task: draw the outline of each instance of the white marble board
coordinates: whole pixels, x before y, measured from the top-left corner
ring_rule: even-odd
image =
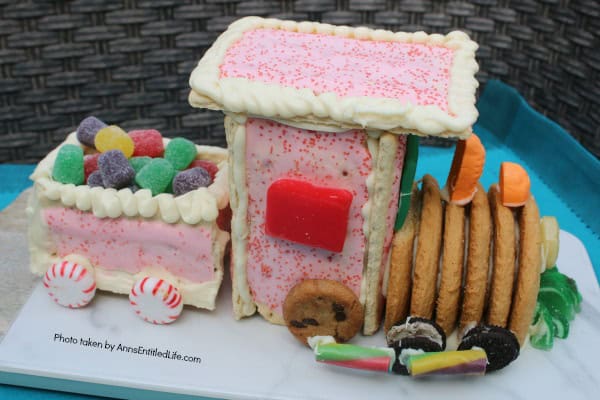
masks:
[[[231,302],[227,280],[220,296],[216,313],[185,308],[180,320],[170,326],[156,326],[145,323],[134,315],[125,296],[98,294],[89,308],[68,311],[50,301],[41,284],[37,286],[0,344],[0,375],[6,382],[7,376],[24,376],[71,380],[93,388],[78,391],[90,392],[100,384],[118,389],[123,387],[128,398],[138,389],[177,394],[230,399],[394,399],[408,397],[412,399],[526,399],[539,398],[584,399],[597,398],[600,388],[600,292],[588,255],[581,242],[569,233],[561,232],[561,247],[558,264],[560,270],[576,279],[584,298],[581,312],[571,326],[570,337],[566,340],[557,339],[551,352],[538,351],[527,345],[518,359],[504,370],[481,377],[454,377],[418,379],[372,372],[357,371],[316,363],[311,351],[297,343],[284,327],[270,325],[258,317],[236,322],[231,316]],[[175,351],[182,355],[200,357],[200,363],[174,360],[104,349],[105,342],[112,344]],[[373,337],[359,337],[352,340],[355,344],[381,346],[384,341],[381,332]],[[81,345],[82,338],[102,343],[103,349]],[[77,345],[54,338],[57,334],[78,339]]]

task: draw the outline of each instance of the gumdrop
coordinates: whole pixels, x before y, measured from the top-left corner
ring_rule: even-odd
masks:
[[[173,180],[173,193],[178,196],[199,188],[209,186],[212,182],[209,172],[200,167],[196,167],[178,173]]]
[[[84,160],[83,149],[79,146],[71,144],[66,144],[61,146],[56,157],[52,173],[53,180],[63,183],[69,183],[77,185],[83,184],[85,179],[84,168]]]
[[[153,196],[164,193],[166,188],[168,187],[175,174],[175,170],[170,162],[161,158],[154,158],[139,171],[135,177],[135,183],[141,188],[151,190]]]
[[[141,156],[143,157],[133,157],[128,160],[135,171],[137,173],[149,162],[150,162],[152,158],[145,156]]]
[[[189,166],[188,168],[201,167],[205,169],[210,175],[211,179],[214,180],[218,171],[218,166],[214,163],[210,161],[204,160],[194,160]]]
[[[104,152],[111,150],[119,150],[124,154],[126,158],[130,158],[133,154],[134,150],[134,143],[130,136],[123,130],[119,126],[111,125],[99,130],[95,138],[95,144],[97,151]]]
[[[98,160],[98,166],[102,176],[104,187],[119,189],[129,186],[132,182],[136,173],[125,156],[120,150],[110,150],[101,154]]]
[[[93,172],[92,172],[87,179],[87,185],[91,187],[104,187],[104,185],[102,176],[101,171],[97,170]]]
[[[143,156],[154,157],[162,157],[164,151],[163,138],[159,131],[152,129],[148,129],[146,130],[134,130],[129,132],[129,135],[134,143],[134,151],[133,156],[136,157]]]
[[[99,157],[101,153],[96,153],[94,154],[85,155],[84,158],[84,167],[85,181],[87,182],[89,175],[98,169],[98,157]]]
[[[77,138],[79,142],[87,146],[95,148],[95,137],[98,131],[108,126],[105,123],[93,116],[89,116],[82,120],[77,130]]]
[[[171,162],[173,166],[176,170],[185,170],[191,162],[196,158],[197,150],[193,142],[184,138],[174,138],[168,143],[164,153],[164,158]]]

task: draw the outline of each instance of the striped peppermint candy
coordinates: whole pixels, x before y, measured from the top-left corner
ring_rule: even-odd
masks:
[[[63,261],[53,264],[47,271],[43,279],[43,284],[49,295],[59,305],[71,308],[79,308],[88,304],[94,297],[96,290],[96,286],[94,274],[85,267],[80,264],[64,260]]]
[[[146,321],[156,324],[167,324],[171,323],[177,319],[181,313],[183,306],[182,297],[177,288],[163,279],[151,277],[144,277],[136,282],[129,295],[130,303],[133,307],[137,315]]]

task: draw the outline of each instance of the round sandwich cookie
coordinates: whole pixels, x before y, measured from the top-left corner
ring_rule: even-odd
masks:
[[[540,271],[542,262],[541,257],[541,239],[539,210],[533,196],[530,196],[521,210],[519,217],[519,233],[520,239],[519,244],[518,267],[518,273],[509,324],[510,330],[514,332],[521,346],[523,345],[530,325],[532,323],[540,285]]]
[[[488,197],[494,223],[493,238],[494,243],[493,250],[493,267],[488,305],[488,309],[487,324],[496,326],[507,327],[509,315],[511,309],[513,288],[515,272],[515,222],[512,210],[501,203],[497,185],[492,185],[488,192]]]
[[[465,210],[464,206],[448,203],[445,208],[443,242],[441,278],[436,305],[436,323],[440,325],[448,336],[455,329],[459,311],[463,273],[465,230]]]
[[[437,181],[430,175],[424,175],[422,189],[423,194],[417,243],[416,259],[414,269],[413,284],[411,296],[410,315],[426,318],[432,318],[434,310],[442,234],[443,216],[443,208],[440,190]]]
[[[283,306],[283,315],[285,323],[292,334],[304,344],[308,344],[307,339],[314,336],[333,336],[337,342],[342,343],[348,341],[358,333],[363,323],[364,317],[364,309],[354,292],[341,283],[332,280],[316,279],[309,279],[301,282],[292,288],[286,297]]]
[[[401,320],[405,320],[408,315],[408,310],[411,292],[413,253],[416,232],[418,227],[420,196],[415,184],[410,199],[410,205],[407,216],[400,230],[395,233],[393,238],[390,259],[390,263],[386,295],[386,302],[384,328],[386,333],[391,328],[394,323]]]
[[[459,332],[463,332],[468,326],[480,324],[485,306],[489,267],[490,244],[492,231],[492,222],[488,198],[482,185],[478,183],[478,188],[470,206],[468,222],[468,236],[466,271],[463,300],[459,326]]]
[[[485,325],[478,325],[471,329],[466,333],[458,347],[458,350],[469,350],[475,347],[481,348],[485,350],[488,361],[486,372],[502,369],[513,361],[519,356],[520,348],[519,343],[515,335],[509,330],[497,326]]]
[[[439,352],[444,350],[446,345],[446,337],[443,330],[438,324],[431,320],[419,317],[409,317],[406,321],[397,323],[390,328],[386,335],[386,339],[388,346],[394,349],[396,357],[392,370],[395,374],[408,375],[409,373],[405,362],[408,356],[425,352]]]

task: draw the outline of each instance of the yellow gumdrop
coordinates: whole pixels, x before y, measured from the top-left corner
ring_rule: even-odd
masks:
[[[133,155],[134,149],[134,143],[130,136],[122,129],[115,125],[111,125],[97,131],[94,142],[96,149],[100,152],[104,152],[110,150],[121,150],[128,159]]]

